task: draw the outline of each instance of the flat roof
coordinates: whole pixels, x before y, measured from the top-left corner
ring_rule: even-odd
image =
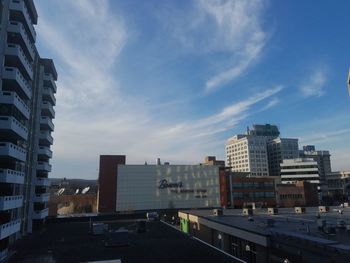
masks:
[[[300,238],[319,243],[331,245],[341,245],[342,248],[350,252],[350,234],[344,229],[337,229],[336,235],[328,235],[318,229],[317,220],[317,216],[320,215],[320,219],[326,220],[328,226],[336,226],[338,220],[344,220],[347,225],[350,225],[350,208],[343,208],[343,214],[339,214],[339,207],[330,207],[330,211],[327,213],[318,213],[318,207],[306,207],[306,212],[302,214],[296,214],[293,208],[278,208],[278,214],[274,215],[270,215],[267,213],[267,209],[255,209],[251,217],[252,221],[248,220],[248,216],[244,216],[242,213],[242,209],[223,209],[223,216],[215,216],[212,210],[182,210],[180,212],[200,217],[212,222],[219,223],[223,225],[263,236],[267,236],[275,234],[279,234],[288,235],[292,237]],[[268,219],[274,219],[274,224],[272,227],[268,225]]]
[[[232,258],[214,249],[210,248],[202,243],[159,221],[147,222],[147,233],[137,233],[137,220],[111,220],[105,223],[109,223],[109,229],[116,229],[123,228],[129,230],[129,246],[123,247],[104,247],[104,240],[107,238],[103,235],[91,235],[89,228],[89,222],[63,222],[58,220],[57,223],[47,223],[44,230],[24,237],[15,243],[15,253],[8,262],[77,262],[104,261],[120,259],[122,263],[139,262],[165,262],[169,263],[182,262],[202,262],[206,263],[219,262],[227,263],[232,262]]]

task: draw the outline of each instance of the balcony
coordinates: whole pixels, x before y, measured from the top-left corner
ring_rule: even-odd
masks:
[[[17,171],[8,169],[0,169],[0,183],[7,183],[20,184],[24,184],[24,180],[25,174],[22,172]]]
[[[11,44],[7,44],[6,48],[5,49],[6,62],[8,66],[18,67],[22,72],[22,74],[32,80],[33,78],[33,71],[32,66],[24,52],[20,46],[21,45],[9,43]]]
[[[15,20],[19,20],[24,23],[25,27],[31,38],[32,42],[35,42],[36,38],[36,33],[28,11],[26,6],[23,0],[11,0],[9,8],[12,12],[11,16],[13,16]]]
[[[45,203],[47,203],[49,200],[50,194],[48,193],[44,193],[42,194],[35,194],[34,197],[34,202]]]
[[[25,162],[26,160],[26,150],[18,146],[8,142],[0,142],[0,156],[6,156],[11,157],[20,161]]]
[[[18,218],[18,220],[11,221],[8,223],[7,223],[0,225],[0,239],[3,239],[11,235],[20,231],[21,222]]]
[[[43,93],[42,94],[43,100],[49,101],[54,107],[56,104],[56,99],[53,92],[51,88],[44,87],[43,89]]]
[[[15,117],[9,116],[0,116],[0,132],[5,132],[9,133],[8,136],[9,139],[10,137],[17,138],[22,138],[23,140],[27,140],[28,136],[28,131],[24,125],[23,125],[14,118]]]
[[[42,171],[51,172],[52,167],[51,166],[48,162],[44,162],[40,161],[37,164],[37,170]]]
[[[34,210],[33,213],[32,218],[35,219],[39,220],[41,219],[45,219],[48,215],[48,210],[50,209],[46,208],[42,210],[37,211],[39,210]]]
[[[49,147],[43,146],[39,146],[38,153],[39,156],[43,156],[48,158],[52,158],[52,152]]]
[[[29,108],[21,99],[15,92],[5,91],[0,91],[0,103],[3,104],[9,104],[13,105],[22,113],[24,117],[28,120],[30,116],[30,110]]]
[[[7,30],[10,35],[9,36],[8,41],[11,42],[21,43],[22,47],[27,53],[31,58],[33,61],[35,56],[35,51],[32,42],[28,36],[24,27],[22,23],[15,21],[9,21],[8,25]]]
[[[54,93],[58,92],[57,91],[57,87],[53,76],[49,73],[45,73],[44,76],[44,85],[45,87],[49,87],[52,88]]]
[[[52,145],[53,143],[53,138],[50,134],[50,131],[40,131],[39,138],[39,144],[42,145]]]
[[[22,195],[19,195],[15,196],[0,196],[0,211],[8,210],[18,208],[23,206],[23,197]]]
[[[42,115],[47,116],[51,118],[55,118],[55,112],[52,105],[47,101],[43,101],[41,105],[42,113]]]
[[[46,116],[41,116],[40,121],[40,129],[42,130],[46,130],[53,131],[54,129],[54,124],[52,122],[51,118],[50,118]]]
[[[36,177],[36,181],[35,185],[38,186],[42,186],[46,187],[50,186],[50,180],[48,178]]]
[[[4,67],[3,76],[3,86],[12,86],[20,97],[24,97],[27,99],[31,99],[32,95],[32,91],[30,86],[26,80],[17,68],[11,67]]]

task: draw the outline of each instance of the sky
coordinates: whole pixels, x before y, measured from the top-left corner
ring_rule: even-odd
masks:
[[[60,177],[93,179],[98,177],[99,154],[122,154],[127,156],[127,164],[155,163],[156,158],[176,164],[195,164],[201,162],[206,155],[215,155],[220,159],[225,159],[225,143],[229,137],[244,132],[249,125],[270,123],[278,125],[282,137],[299,138],[299,145],[314,144],[318,150],[330,150],[333,170],[350,170],[350,99],[348,95],[346,81],[350,64],[349,1],[339,0],[336,5],[332,0],[316,1],[265,1],[261,0],[239,1],[202,0],[194,1],[180,0],[176,1],[140,0],[111,1],[105,0],[34,0],[39,16],[37,30],[37,46],[41,56],[53,58],[58,72],[57,97],[52,166],[53,170],[49,177]]]

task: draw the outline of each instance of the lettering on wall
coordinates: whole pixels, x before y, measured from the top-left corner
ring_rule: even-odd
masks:
[[[164,189],[171,188],[170,191],[172,193],[177,194],[181,194],[192,193],[194,194],[196,198],[207,198],[207,189],[183,189],[183,183],[180,181],[175,183],[171,183],[166,180],[167,179],[163,179],[159,181],[158,189]]]

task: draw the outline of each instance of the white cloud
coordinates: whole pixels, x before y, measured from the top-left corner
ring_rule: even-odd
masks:
[[[317,69],[312,72],[309,78],[304,84],[300,86],[300,91],[303,97],[311,97],[315,96],[316,97],[320,97],[324,95],[325,93],[325,85],[327,81],[327,70],[323,67],[318,67]]]
[[[152,157],[161,156],[173,162],[195,162],[206,154],[216,154],[220,156],[224,151],[225,140],[218,135],[233,128],[240,121],[251,114],[251,109],[261,102],[277,94],[283,88],[279,86],[257,93],[223,108],[216,114],[189,119],[190,113],[183,119],[178,121],[166,117],[154,119],[164,107],[157,107],[167,101],[147,103],[140,97],[130,97],[122,93],[114,66],[128,41],[128,30],[121,17],[113,13],[107,1],[101,1],[98,6],[94,1],[38,1],[37,5],[39,9],[58,10],[55,17],[47,17],[48,12],[39,11],[40,19],[37,31],[42,45],[50,51],[57,66],[59,75],[54,139],[53,177],[87,177],[92,178],[97,176],[98,158],[100,154],[127,154],[128,161],[140,163]],[[240,45],[234,48],[227,41],[225,49],[240,50]],[[225,23],[225,17],[217,19],[218,23]],[[177,105],[168,104],[175,109]]]
[[[216,55],[215,60],[220,62],[213,62],[213,69],[211,75],[205,84],[205,93],[211,92],[217,89],[240,76],[259,58],[267,40],[267,34],[262,28],[261,16],[264,10],[265,2],[258,0],[247,1],[237,0],[228,1],[214,0],[210,1],[204,0],[198,0],[193,12],[183,13],[179,14],[175,12],[175,22],[171,20],[172,13],[170,13],[170,23],[169,29],[173,30],[175,37],[181,42],[183,46],[194,52],[200,52],[209,55]],[[181,14],[181,19],[178,18]]]

